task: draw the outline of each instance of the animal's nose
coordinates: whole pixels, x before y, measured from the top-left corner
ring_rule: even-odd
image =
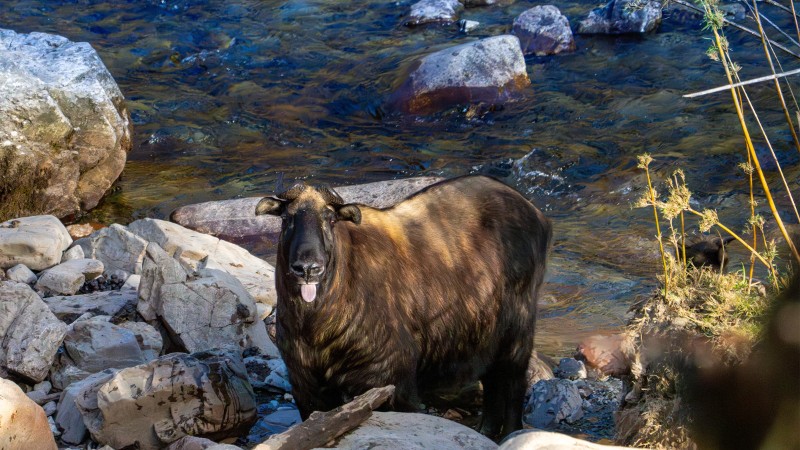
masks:
[[[295,261],[290,267],[293,274],[299,277],[307,278],[310,277],[316,277],[320,275],[324,272],[324,266],[320,263],[316,261]]]

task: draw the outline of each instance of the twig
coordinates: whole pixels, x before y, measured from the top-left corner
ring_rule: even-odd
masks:
[[[692,98],[718,92],[729,90],[729,89],[756,83],[773,80],[788,76],[800,74],[800,69],[796,69],[790,71],[761,77],[740,82],[717,87],[703,91],[683,95],[684,98]]]
[[[765,0],[766,3],[779,8],[795,16],[796,18],[796,16],[795,12],[791,9],[773,0]],[[790,1],[790,3],[792,3],[793,4],[794,3]]]
[[[723,22],[732,26],[740,30],[760,38],[760,33],[730,20],[723,18],[722,19]],[[780,44],[774,41],[770,40],[771,44],[789,54],[797,58],[800,58],[800,54],[799,54]],[[676,3],[696,11],[704,14],[705,12],[701,9],[684,0],[671,0]]]

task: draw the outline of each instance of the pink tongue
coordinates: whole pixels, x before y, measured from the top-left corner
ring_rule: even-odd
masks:
[[[304,284],[299,287],[301,287],[301,295],[303,299],[307,302],[311,302],[315,300],[317,289],[317,284]]]

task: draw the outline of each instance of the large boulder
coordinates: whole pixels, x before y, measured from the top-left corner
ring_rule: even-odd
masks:
[[[508,436],[501,444],[498,450],[530,450],[534,449],[547,450],[617,450],[628,449],[632,447],[623,447],[602,445],[568,436],[563,434],[538,430],[522,430]]]
[[[662,2],[650,0],[612,0],[603,7],[594,9],[588,14],[587,18],[579,23],[577,30],[578,34],[620,34],[637,33],[641,34],[651,32],[659,26],[662,18]]]
[[[8,380],[0,378],[0,449],[7,450],[56,450],[57,446],[52,433],[44,410],[32,400],[14,383]]]
[[[113,224],[110,226],[99,230],[86,237],[75,241],[75,245],[82,247],[85,257],[102,261],[107,272],[118,270],[131,274],[140,274],[147,241],[129,231],[126,227],[118,224]]]
[[[256,301],[272,306],[276,304],[274,269],[270,264],[251,254],[243,248],[212,236],[200,233],[170,222],[154,219],[142,219],[129,224],[128,229],[145,240],[157,244],[168,253],[178,259],[184,266],[194,270],[203,268],[220,270],[236,277]]]
[[[18,34],[13,31],[0,29],[0,110],[0,178],[0,193],[4,193],[4,200],[0,205],[0,219],[33,214],[52,214],[59,217],[95,207],[120,174],[131,146],[131,124],[122,93],[94,49],[87,43],[76,43],[60,36],[42,33]]]
[[[44,302],[28,285],[12,282],[0,282],[0,337],[0,367],[33,381],[40,382],[44,380],[67,331],[67,325],[56,318]]]
[[[421,25],[431,23],[443,23],[447,24],[456,21],[459,12],[463,9],[463,5],[457,0],[421,0],[411,6],[411,10],[406,25],[411,26]]]
[[[30,269],[39,271],[54,266],[61,261],[63,251],[67,249],[72,242],[72,239],[64,226],[56,217],[49,215],[27,217],[11,220],[0,224],[0,269],[7,269],[22,263]],[[0,193],[4,192],[0,185]],[[0,119],[0,128],[3,123]]]
[[[71,444],[80,444],[85,438],[88,431],[83,421],[83,417],[76,404],[76,399],[82,396],[84,391],[90,390],[96,386],[103,384],[116,374],[117,370],[113,369],[109,369],[88,376],[81,380],[71,383],[65,387],[60,397],[58,409],[55,418],[55,422],[62,431],[60,438],[65,442]]]
[[[157,450],[187,435],[202,436],[218,439],[243,435],[256,420],[256,399],[245,372],[244,365],[236,352],[215,351],[198,353],[190,355],[175,353],[164,356],[147,364],[121,370],[107,381],[81,391],[76,399],[76,403],[94,440],[114,448],[136,447],[142,450]]]
[[[416,450],[436,449],[441,450],[492,450],[497,448],[496,444],[486,437],[475,431],[465,426],[443,418],[425,414],[413,413],[385,412],[373,412],[369,419],[353,431],[341,438],[333,448],[350,450],[372,448]]]
[[[401,86],[390,96],[388,108],[411,114],[427,114],[467,103],[501,104],[514,99],[530,84],[518,37],[511,35],[500,35],[444,49],[425,56],[414,64],[410,73]]]
[[[525,11],[513,21],[512,33],[519,38],[522,50],[525,55],[545,56],[574,51],[576,47],[571,29],[567,19],[555,5],[539,5]]]
[[[170,217],[172,221],[190,229],[228,239],[238,239],[249,236],[266,235],[272,242],[277,242],[281,227],[281,218],[269,215],[255,216],[255,207],[262,197],[250,197],[239,199],[207,202],[183,206],[175,210]],[[355,202],[378,208],[388,207],[410,195],[442,179],[438,177],[417,177],[397,180],[391,180],[348,186],[334,187],[335,191],[348,203]]]

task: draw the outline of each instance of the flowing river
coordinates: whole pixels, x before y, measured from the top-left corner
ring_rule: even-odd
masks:
[[[725,84],[722,66],[705,55],[710,35],[698,16],[668,8],[658,32],[642,36],[576,36],[577,51],[560,56],[526,58],[531,85],[524,99],[487,112],[458,108],[427,117],[403,117],[386,113],[383,102],[414,60],[437,49],[509,32],[514,18],[537,3],[520,1],[463,10],[461,17],[481,22],[471,34],[460,33],[455,25],[408,28],[403,23],[413,1],[233,0],[133,0],[109,2],[86,0],[3,0],[0,27],[22,32],[50,32],[93,44],[119,84],[134,122],[134,144],[124,172],[110,196],[83,220],[126,223],[141,217],[167,218],[175,207],[197,202],[271,193],[280,177],[341,185],[423,175],[451,176],[486,172],[515,186],[554,220],[555,238],[537,336],[538,350],[553,355],[568,355],[583,336],[620,327],[632,302],[655,289],[660,262],[651,210],[631,208],[647,184],[635,155],[651,152],[657,189],[664,193],[663,177],[682,167],[698,208],[717,208],[723,221],[737,231],[745,227],[749,201],[746,177],[735,166],[746,159],[740,127],[728,92],[687,100],[681,95]],[[800,185],[799,159],[770,84],[749,87],[791,187]],[[767,74],[760,41],[732,29],[727,33],[743,79]],[[574,26],[597,4],[587,0],[564,0],[556,4]],[[772,182],[776,168],[763,141],[756,148]],[[787,14],[765,4],[764,13],[774,18]],[[733,266],[746,258],[734,248]],[[781,55],[788,71],[795,61]],[[271,259],[257,247],[250,250]]]

